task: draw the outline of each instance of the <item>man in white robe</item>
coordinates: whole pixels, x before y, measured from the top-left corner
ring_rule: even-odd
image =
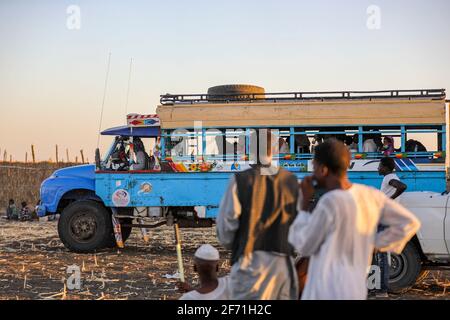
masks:
[[[421,225],[416,217],[408,210],[387,197],[382,192],[370,187],[349,182],[347,175],[350,159],[350,155],[344,144],[334,139],[325,142],[316,148],[314,159],[314,172],[312,177],[306,177],[301,184],[301,209],[289,232],[288,240],[302,257],[310,257],[307,279],[301,298],[305,300],[318,299],[367,299],[367,274],[374,249],[400,253],[406,244],[415,234]],[[307,211],[314,193],[314,184],[327,191],[320,199],[312,213]],[[382,232],[377,233],[377,227],[380,224],[387,226]]]

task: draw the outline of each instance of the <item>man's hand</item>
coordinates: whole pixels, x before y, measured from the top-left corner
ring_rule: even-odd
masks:
[[[186,282],[184,282],[178,281],[177,284],[178,289],[183,293],[188,292],[193,290],[193,288]]]
[[[307,211],[308,211],[312,199],[314,194],[313,177],[311,176],[307,176],[301,181],[300,186],[300,190],[302,193],[303,198],[302,201],[302,210]]]

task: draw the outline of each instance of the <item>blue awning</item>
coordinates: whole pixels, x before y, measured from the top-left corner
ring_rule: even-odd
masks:
[[[124,136],[128,137],[132,136],[141,137],[156,137],[160,135],[160,128],[159,126],[151,127],[135,127],[131,128],[127,126],[118,126],[120,127],[115,127],[107,129],[101,132],[101,135],[105,135]]]

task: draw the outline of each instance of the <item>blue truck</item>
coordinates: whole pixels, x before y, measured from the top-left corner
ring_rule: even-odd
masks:
[[[114,137],[110,148],[102,158],[97,148],[95,164],[64,168],[56,171],[41,184],[39,216],[60,214],[58,229],[60,239],[69,250],[76,252],[91,252],[108,247],[123,246],[133,228],[139,228],[146,240],[148,229],[176,223],[181,227],[212,227],[221,199],[231,175],[251,166],[250,151],[260,130],[273,130],[284,146],[274,157],[276,164],[294,173],[300,179],[312,172],[313,145],[332,135],[349,145],[352,156],[348,177],[354,182],[380,187],[381,179],[377,171],[379,160],[386,155],[395,158],[397,175],[408,185],[408,191],[444,192],[446,188],[446,142],[445,90],[397,90],[370,92],[347,92],[307,93],[299,92],[268,94],[247,86],[224,86],[224,94],[176,95],[163,95],[155,115],[127,115],[127,125],[104,130],[101,134]],[[375,140],[390,136],[394,142],[394,149],[388,154],[381,150],[366,151],[365,140]],[[429,143],[428,149],[417,139],[425,135]]]

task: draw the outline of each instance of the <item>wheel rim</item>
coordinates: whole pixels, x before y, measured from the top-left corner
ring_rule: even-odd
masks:
[[[95,236],[97,228],[96,220],[94,215],[87,211],[83,211],[85,212],[80,212],[75,214],[70,220],[70,233],[73,238],[77,241],[82,243],[86,243],[90,241]]]
[[[391,282],[396,282],[399,278],[403,277],[407,269],[407,262],[406,257],[402,254],[398,255],[394,254],[391,254],[391,263],[389,271],[389,278]]]

